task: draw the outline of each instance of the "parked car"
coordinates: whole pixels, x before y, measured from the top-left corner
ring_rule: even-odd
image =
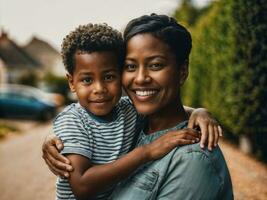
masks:
[[[50,119],[55,116],[57,110],[57,106],[52,100],[50,95],[37,88],[27,86],[19,85],[13,85],[8,84],[4,85],[0,85],[0,118],[21,118],[25,119],[26,118],[42,120],[46,120]]]

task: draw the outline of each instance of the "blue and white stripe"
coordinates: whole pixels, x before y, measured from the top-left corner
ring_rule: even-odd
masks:
[[[116,116],[112,122],[105,122],[102,120],[98,120],[97,117],[88,112],[77,103],[76,104],[72,104],[65,108],[56,118],[54,122],[54,132],[64,143],[64,148],[62,152],[64,155],[69,153],[82,155],[86,157],[95,164],[102,164],[109,163],[117,159],[124,154],[126,154],[132,148],[133,144],[138,116],[133,106],[127,97],[123,97],[114,109]],[[76,200],[71,190],[68,180],[59,178],[57,182],[57,200],[65,200],[67,199]],[[112,191],[112,187],[105,192],[97,196],[95,199],[106,199]]]

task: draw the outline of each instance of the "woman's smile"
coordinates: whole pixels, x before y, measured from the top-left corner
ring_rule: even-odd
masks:
[[[145,101],[152,100],[152,98],[153,98],[157,95],[158,91],[159,90],[153,89],[133,89],[132,92],[135,93],[136,98],[138,98],[140,102],[141,101]]]
[[[170,48],[162,41],[150,34],[140,34],[132,37],[127,43],[127,51],[124,69],[123,71],[122,80],[124,86],[128,94],[136,108],[138,113],[145,115],[155,114],[163,109],[174,110],[179,100],[180,76],[180,72],[178,64],[177,64],[175,55],[171,52]]]

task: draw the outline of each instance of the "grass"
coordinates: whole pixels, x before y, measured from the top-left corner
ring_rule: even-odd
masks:
[[[19,131],[15,128],[8,125],[2,124],[0,122],[0,139],[5,137],[8,133],[12,132],[16,132]]]

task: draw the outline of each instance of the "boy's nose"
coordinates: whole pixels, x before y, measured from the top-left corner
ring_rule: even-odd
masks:
[[[94,93],[103,93],[107,91],[107,90],[104,83],[100,82],[95,82],[94,87],[93,89]]]

